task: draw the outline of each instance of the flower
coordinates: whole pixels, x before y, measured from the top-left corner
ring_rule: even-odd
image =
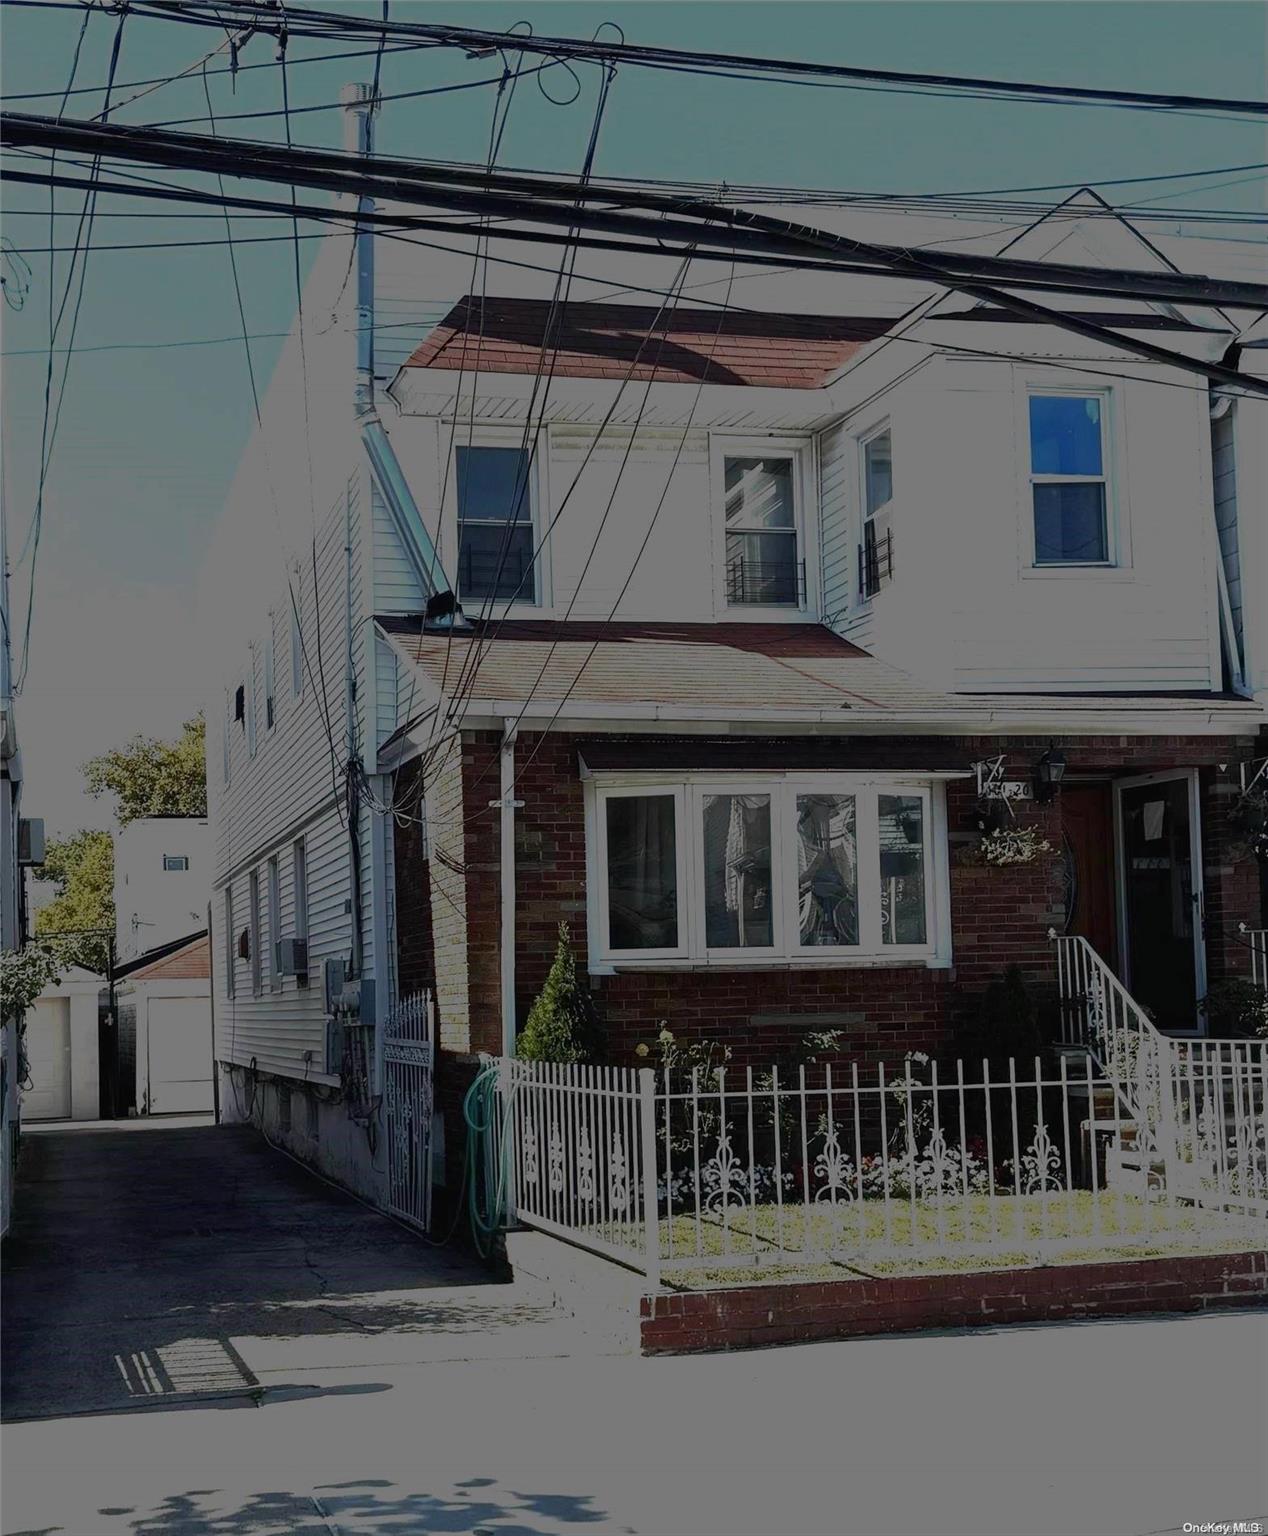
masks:
[[[639,1058],[646,1058],[649,1054],[649,1046],[645,1043],[641,1043],[636,1046],[635,1053]]]
[[[658,1035],[658,1040],[663,1044],[668,1045],[673,1043],[675,1039],[673,1032],[669,1029],[667,1025],[662,1025],[661,1029]]]

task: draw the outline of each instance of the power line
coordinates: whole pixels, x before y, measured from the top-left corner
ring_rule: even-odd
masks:
[[[299,36],[354,38],[388,36],[425,45],[460,49],[469,55],[511,46],[557,59],[715,75],[734,73],[761,80],[873,83],[888,87],[907,86],[1074,104],[1268,116],[1268,101],[1255,99],[1053,84],[931,72],[891,70],[822,62],[679,49],[624,43],[549,36],[522,39],[510,33],[450,25],[399,21],[387,22],[310,8],[280,7],[247,0],[133,0],[137,15],[223,28],[227,17],[270,33]]]
[[[531,223],[570,227],[572,198],[588,204],[583,223],[588,229],[652,240],[657,246],[736,247],[737,260],[752,253],[812,256],[826,264],[857,268],[871,262],[899,275],[956,286],[961,277],[994,279],[1018,287],[1154,298],[1167,301],[1263,308],[1268,302],[1268,285],[1221,282],[1202,276],[1028,261],[959,252],[930,251],[860,240],[745,209],[707,201],[618,189],[600,181],[575,192],[561,178],[455,168],[428,161],[395,161],[323,151],[284,149],[257,141],[220,141],[203,136],[145,130],[111,124],[85,124],[8,113],[0,114],[3,141],[14,147],[65,148],[184,170],[219,170],[239,178],[279,182],[408,202],[421,200],[465,213],[499,213]]]

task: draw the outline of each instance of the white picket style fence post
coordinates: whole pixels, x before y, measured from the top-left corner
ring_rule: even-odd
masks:
[[[642,1187],[645,1252],[645,1271],[648,1283],[653,1289],[660,1286],[659,1208],[657,1182],[657,1163],[655,1074],[651,1068],[641,1068],[638,1073]]]

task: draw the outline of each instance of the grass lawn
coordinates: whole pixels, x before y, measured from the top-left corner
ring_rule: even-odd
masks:
[[[1251,1230],[1243,1219],[1118,1193],[1077,1191],[1042,1196],[973,1196],[941,1202],[867,1201],[836,1205],[762,1204],[728,1212],[682,1215],[660,1221],[660,1248],[667,1284],[688,1288],[778,1280],[839,1278],[992,1269],[1240,1249],[1268,1243],[1268,1230]]]

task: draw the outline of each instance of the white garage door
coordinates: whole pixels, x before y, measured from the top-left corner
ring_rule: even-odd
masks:
[[[207,998],[150,998],[148,1006],[148,1111],[152,1114],[177,1114],[210,1111],[213,1107],[210,1003]]]
[[[28,1016],[25,1037],[31,1087],[23,1090],[21,1111],[23,1120],[69,1119],[71,1112],[70,1002],[65,998],[51,998],[36,1003]]]

